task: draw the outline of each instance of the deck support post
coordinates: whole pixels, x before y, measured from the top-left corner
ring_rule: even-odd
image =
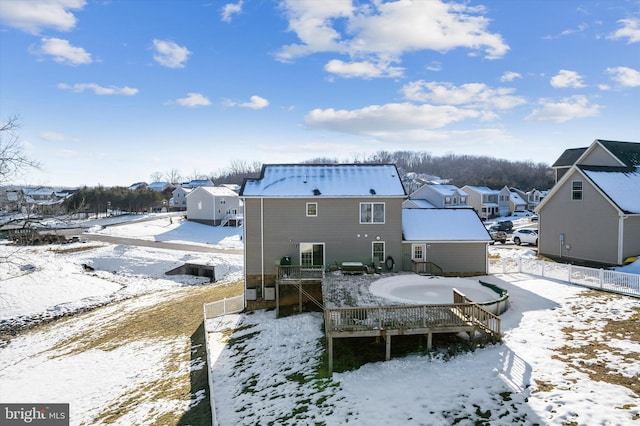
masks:
[[[276,292],[276,318],[278,318],[280,317],[279,313],[280,307],[280,299],[279,295],[280,283],[278,282],[276,282],[275,290]]]
[[[327,340],[328,363],[328,371],[330,376],[332,375],[333,369],[333,337],[329,336]]]
[[[432,348],[432,334],[430,331],[427,335],[427,349],[429,352]]]
[[[385,358],[388,362],[391,358],[391,335],[387,335],[385,336],[386,346],[386,358]]]
[[[300,281],[298,285],[299,285],[299,305],[299,309],[298,313],[302,313],[302,281]]]

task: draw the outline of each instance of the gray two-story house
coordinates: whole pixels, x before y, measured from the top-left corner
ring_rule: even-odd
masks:
[[[280,265],[298,265],[304,268],[326,270],[346,264],[389,264],[393,268],[402,258],[402,203],[406,196],[398,171],[393,164],[274,164],[264,165],[258,178],[245,180],[239,193],[245,208],[243,236],[245,251],[245,292],[248,308],[274,306],[273,293]]]
[[[570,261],[620,265],[625,258],[640,255],[640,143],[599,140],[595,140],[589,147],[569,150],[561,156],[564,169],[559,180],[537,208],[539,215],[539,253],[548,257]],[[573,164],[566,168],[566,159],[573,159]]]

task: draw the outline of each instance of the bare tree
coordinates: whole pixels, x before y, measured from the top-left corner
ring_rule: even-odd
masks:
[[[150,178],[151,182],[158,182],[162,181],[163,177],[164,176],[162,172],[153,172],[152,174],[151,172]]]
[[[19,138],[17,132],[20,126],[19,120],[19,116],[11,116],[0,126],[0,184],[6,184],[26,169],[31,168],[39,169],[39,163],[28,158],[24,152],[23,146],[19,142]]]

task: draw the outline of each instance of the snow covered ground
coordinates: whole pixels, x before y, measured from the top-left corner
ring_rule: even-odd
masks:
[[[510,291],[512,308],[502,316],[503,343],[449,359],[441,354],[417,355],[366,365],[354,371],[334,374],[332,379],[314,376],[323,356],[321,315],[311,313],[276,320],[270,311],[227,316],[215,321],[218,332],[212,348],[215,361],[212,366],[219,424],[332,424],[413,424],[417,425],[482,424],[528,424],[625,425],[640,422],[639,390],[632,385],[640,380],[640,355],[638,299],[591,292],[577,287],[524,275],[490,276]],[[91,232],[148,240],[196,243],[223,251],[202,253],[89,242],[60,245],[18,248],[0,243],[0,325],[8,326],[49,319],[97,306],[105,306],[73,321],[62,321],[19,335],[0,348],[0,402],[70,402],[72,425],[97,424],[96,417],[103,407],[127,398],[133,389],[158,380],[172,381],[174,374],[166,374],[169,354],[190,343],[185,339],[158,339],[130,340],[113,347],[77,351],[73,342],[93,327],[105,327],[137,310],[149,308],[175,297],[182,290],[203,284],[202,278],[164,275],[166,271],[190,260],[216,265],[216,276],[224,282],[242,279],[242,255],[225,253],[224,249],[241,249],[241,228],[212,228],[165,216],[113,226],[93,222]],[[205,397],[195,393],[185,400],[158,399],[139,404],[115,423],[125,425],[152,424],[166,412],[185,410]],[[534,251],[493,246],[489,250],[502,256],[532,255]],[[186,361],[172,367],[176,374],[198,367]],[[629,322],[626,330],[609,328],[612,321]]]
[[[502,315],[503,343],[448,358],[445,353],[419,354],[365,365],[354,371],[335,373],[332,379],[316,377],[323,355],[321,314],[312,313],[277,319],[273,312],[232,315],[207,321],[211,330],[212,372],[219,425],[286,424],[369,425],[373,424],[440,425],[462,424],[505,425],[629,425],[639,422],[640,338],[638,300],[627,297],[595,294],[581,288],[519,274],[485,278],[510,292],[511,308]],[[636,314],[627,333],[612,333],[606,329],[608,321],[624,320]],[[604,369],[611,380],[592,374],[599,369]],[[596,344],[596,353],[585,350]]]

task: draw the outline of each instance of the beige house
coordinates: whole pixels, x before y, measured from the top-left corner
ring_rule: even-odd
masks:
[[[239,197],[235,192],[225,187],[199,186],[188,193],[186,197],[187,213],[187,219],[193,221],[216,226],[230,224],[237,225],[242,216]]]
[[[560,179],[538,206],[539,220],[539,254],[556,259],[579,262],[597,263],[607,265],[621,265],[627,257],[640,255],[640,143],[596,140],[589,147],[570,150],[570,154],[563,154],[562,158],[572,157],[575,153],[582,152],[570,167],[558,174]]]
[[[461,190],[468,194],[468,203],[478,214],[481,219],[484,220],[500,216],[508,216],[510,209],[510,190],[506,186],[499,190],[495,190],[484,186],[476,186],[464,185]]]

